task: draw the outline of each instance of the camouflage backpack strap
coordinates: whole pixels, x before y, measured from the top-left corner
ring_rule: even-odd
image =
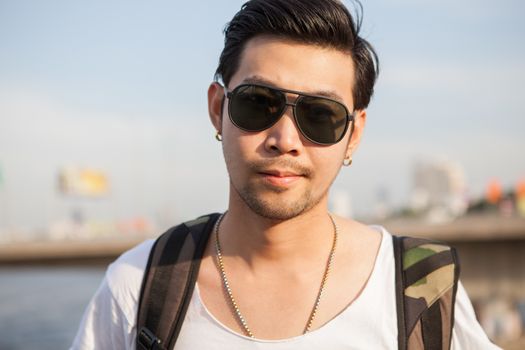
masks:
[[[398,326],[398,349],[403,350],[414,350],[418,349],[433,350],[450,350],[454,320],[454,307],[459,275],[459,263],[455,249],[443,243],[423,239],[393,236],[396,276],[396,291]]]
[[[211,214],[179,225],[162,234],[155,242],[151,250],[148,262],[144,273],[137,314],[137,331],[136,346],[137,350],[159,350],[172,349],[179,334],[196,281],[201,260],[207,241],[219,214]]]

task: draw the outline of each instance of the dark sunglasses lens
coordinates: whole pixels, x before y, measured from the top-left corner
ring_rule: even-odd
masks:
[[[229,111],[232,122],[240,128],[250,131],[259,131],[267,128],[273,124],[279,117],[286,102],[285,97],[282,93],[266,87],[247,85],[242,85],[234,90],[230,102]]]
[[[296,116],[299,128],[310,140],[322,144],[332,144],[341,140],[347,128],[347,112],[345,107],[341,104],[337,102],[322,98],[310,97],[303,97],[297,102],[296,109]]]

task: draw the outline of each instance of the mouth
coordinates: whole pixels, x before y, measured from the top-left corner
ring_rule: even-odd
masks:
[[[294,171],[286,170],[268,169],[270,170],[263,170],[259,172],[260,174],[278,177],[294,177],[303,176],[303,175],[299,173]]]
[[[257,172],[264,180],[272,185],[279,187],[288,187],[290,186],[305,176],[303,174],[288,170],[268,169],[269,170],[264,170]]]

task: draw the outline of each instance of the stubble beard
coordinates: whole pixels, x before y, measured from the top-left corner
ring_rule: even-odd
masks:
[[[307,188],[295,198],[290,199],[284,198],[288,189],[269,188],[257,183],[248,183],[244,186],[239,188],[230,180],[230,184],[234,189],[246,205],[256,214],[267,219],[279,221],[289,220],[307,212],[318,204],[326,194],[327,190],[317,195],[313,193],[312,188]],[[312,175],[312,171],[305,168],[300,168],[305,176],[305,181],[309,181]],[[271,192],[278,197],[273,199],[264,198],[264,192]],[[260,164],[253,164],[249,167],[256,171],[265,166]],[[294,163],[285,162],[284,164],[290,165]],[[282,199],[278,198],[279,194],[282,194]],[[262,163],[267,165],[267,162]]]

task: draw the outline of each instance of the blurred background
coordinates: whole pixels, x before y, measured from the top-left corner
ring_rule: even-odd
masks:
[[[107,264],[126,249],[147,238],[155,237],[174,224],[207,213],[226,209],[228,181],[220,147],[207,116],[206,91],[214,73],[223,42],[222,29],[244,1],[72,1],[0,0],[0,348],[5,350],[35,348],[46,349],[68,348],[74,336],[84,308],[101,281]],[[525,3],[518,0],[487,1],[483,0],[379,0],[365,1],[362,34],[377,48],[382,70],[369,110],[364,139],[350,168],[343,168],[331,191],[331,210],[366,222],[383,224],[393,233],[436,238],[457,246],[462,263],[462,278],[483,327],[492,340],[509,349],[524,348],[525,304],[525,102],[523,83],[525,79]]]

